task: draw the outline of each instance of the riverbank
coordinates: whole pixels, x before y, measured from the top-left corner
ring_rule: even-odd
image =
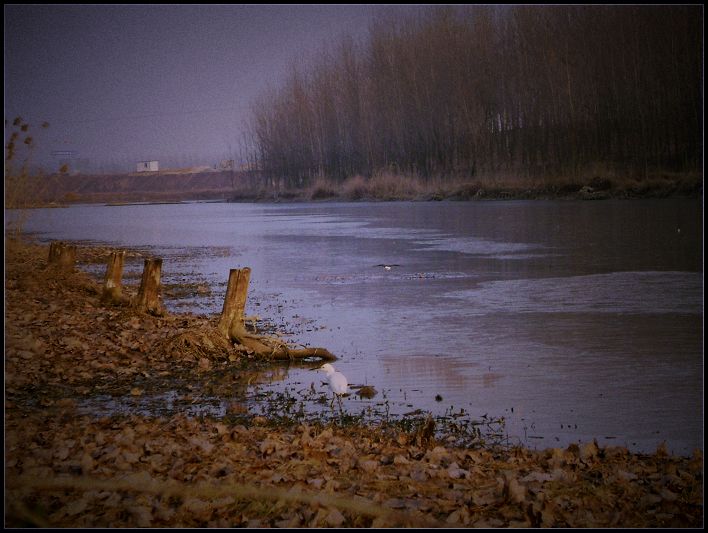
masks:
[[[537,199],[587,200],[686,197],[701,197],[703,192],[703,176],[695,173],[657,173],[641,177],[633,177],[614,175],[571,177],[524,178],[516,176],[483,177],[471,179],[424,179],[390,173],[379,173],[369,178],[354,176],[340,182],[324,178],[317,179],[309,186],[293,187],[272,184],[266,187],[262,178],[251,172],[208,172],[187,174],[76,176],[41,176],[28,179],[25,207],[58,207],[80,203],[124,204],[135,203],[170,203],[190,201],[276,202],[343,201],[455,201]]]
[[[193,333],[212,329],[216,318],[177,313],[162,317],[135,314],[126,308],[102,305],[98,283],[82,272],[65,273],[46,266],[48,247],[6,239],[5,292],[6,412],[6,526],[85,527],[329,527],[388,526],[701,527],[703,516],[703,456],[699,451],[692,457],[669,456],[662,448],[650,455],[629,453],[624,447],[598,447],[595,443],[538,451],[470,441],[468,446],[455,445],[423,424],[406,426],[371,422],[367,424],[307,421],[288,424],[280,417],[250,414],[240,397],[261,367],[240,348]],[[97,418],[84,408],[96,397],[139,398],[165,388],[176,389],[184,412],[153,416],[132,410]],[[186,415],[207,388],[212,395],[233,398],[229,413],[221,418]],[[108,249],[79,247],[77,261],[100,263],[107,258]]]
[[[700,175],[679,173],[658,173],[642,178],[619,176],[551,177],[534,179],[515,176],[500,176],[469,179],[423,179],[413,176],[382,172],[369,178],[354,176],[338,183],[321,177],[308,187],[281,190],[277,192],[247,189],[238,190],[230,197],[231,201],[447,201],[540,199],[587,200],[683,197],[698,197],[702,195],[703,181]]]

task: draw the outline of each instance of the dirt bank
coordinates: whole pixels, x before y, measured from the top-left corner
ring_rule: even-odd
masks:
[[[233,194],[234,183],[246,180],[242,173],[236,173],[232,175],[230,171],[211,171],[183,173],[149,172],[130,174],[96,175],[68,175],[54,174],[46,176],[36,176],[27,178],[28,182],[25,186],[31,191],[30,200],[38,205],[55,204],[86,203],[170,202],[189,200],[225,200]]]
[[[166,171],[108,175],[55,175],[30,177],[22,185],[23,206],[52,206],[76,203],[117,203],[203,201],[275,202],[334,201],[438,201],[442,200],[459,201],[533,199],[599,200],[615,198],[701,197],[703,189],[703,177],[698,174],[660,173],[640,178],[624,176],[555,177],[533,179],[516,176],[423,180],[417,177],[383,173],[369,178],[354,176],[342,181],[317,178],[311,185],[295,188],[266,186],[266,181],[256,173],[243,171],[171,172]]]
[[[542,451],[483,445],[454,446],[424,426],[398,426],[389,424],[275,423],[271,417],[248,415],[238,403],[238,391],[245,390],[256,364],[240,347],[218,343],[206,333],[215,327],[215,317],[137,315],[126,308],[101,305],[99,285],[83,273],[64,273],[46,265],[48,248],[6,240],[5,289],[5,426],[6,526],[85,527],[267,527],[428,526],[701,527],[703,518],[703,459],[700,450],[691,457],[668,456],[662,448],[652,455],[633,454],[620,447],[598,448],[594,443]],[[128,411],[99,418],[81,408],[85,400],[98,396],[139,397],[166,382],[187,383],[179,392],[186,406],[200,400],[191,390],[197,381],[215,394],[235,398],[230,415],[219,418],[187,416],[183,413],[153,416]],[[108,250],[80,248],[77,260],[101,262]]]

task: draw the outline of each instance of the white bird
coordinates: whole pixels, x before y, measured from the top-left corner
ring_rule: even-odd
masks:
[[[326,363],[317,369],[325,372],[330,390],[333,392],[333,397],[332,404],[336,396],[341,410],[341,396],[349,393],[348,388],[348,382],[346,376],[340,372],[336,371],[332,364]]]

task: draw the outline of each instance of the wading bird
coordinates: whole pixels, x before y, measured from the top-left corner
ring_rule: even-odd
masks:
[[[326,363],[317,369],[326,373],[329,387],[333,394],[332,405],[333,406],[335,396],[339,402],[340,410],[342,409],[341,400],[342,395],[348,394],[348,382],[346,377],[340,372],[336,371],[332,364]]]

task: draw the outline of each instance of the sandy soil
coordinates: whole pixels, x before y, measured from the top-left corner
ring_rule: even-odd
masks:
[[[5,526],[10,527],[351,527],[392,526],[489,527],[701,527],[703,523],[703,454],[697,450],[692,457],[669,456],[663,448],[650,455],[633,454],[620,447],[599,448],[595,443],[540,451],[471,442],[468,446],[451,445],[424,425],[407,427],[387,424],[276,423],[267,416],[247,416],[236,404],[228,417],[150,416],[127,412],[101,418],[79,410],[82,400],[97,395],[138,396],[161,383],[190,376],[211,384],[214,395],[229,386],[229,394],[243,386],[256,362],[243,350],[213,336],[215,318],[187,315],[156,317],[100,302],[101,286],[81,272],[63,272],[47,264],[48,248],[6,239],[5,286]],[[108,250],[81,248],[78,262],[103,262]]]

